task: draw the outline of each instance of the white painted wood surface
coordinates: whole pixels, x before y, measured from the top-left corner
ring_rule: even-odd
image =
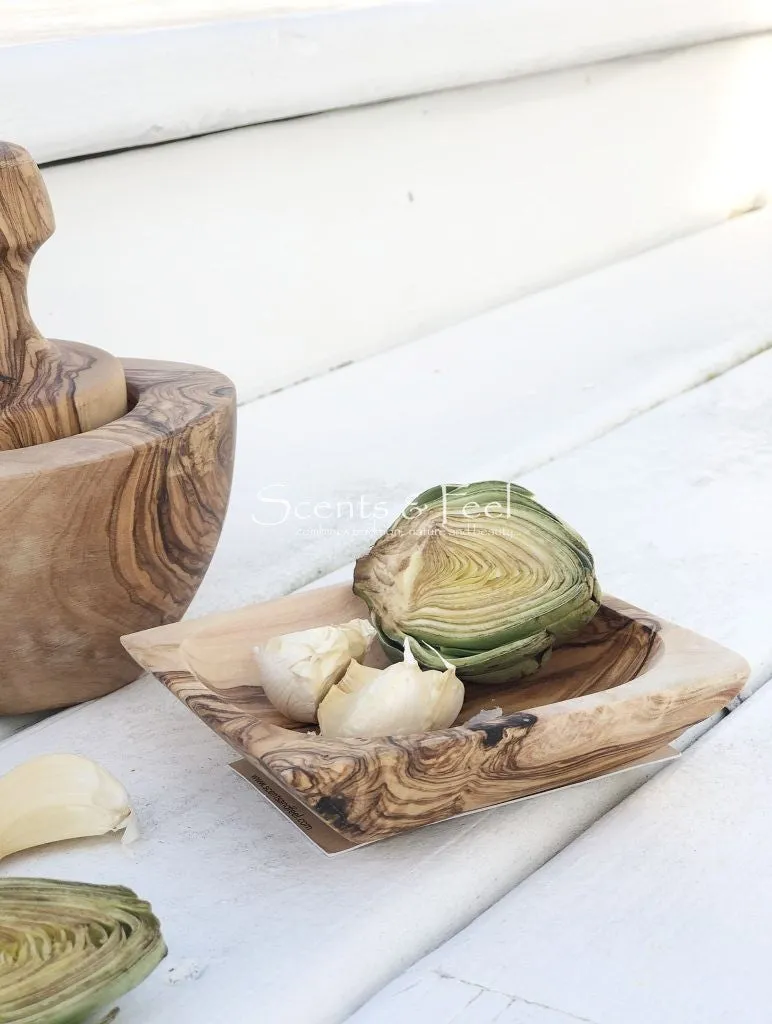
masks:
[[[281,1024],[337,1022],[417,957],[451,935],[565,845],[635,785],[629,775],[450,823],[336,860],[325,860],[224,768],[230,752],[153,680],[144,680],[108,698],[44,722],[0,744],[0,771],[36,753],[69,749],[95,757],[124,779],[136,800],[146,833],[141,845],[126,848],[109,839],[25,855],[3,864],[2,871],[125,882],[154,900],[173,952],[161,971],[121,1003],[125,1024],[165,1024],[173,1016],[207,1024],[221,1012],[226,992],[228,1012],[238,1020],[259,1004],[265,1019]],[[759,625],[758,611],[772,602],[772,537],[769,531],[769,438],[772,427],[772,354],[766,354],[629,422],[588,445],[525,476],[524,482],[584,531],[596,553],[604,586],[736,646],[754,662],[754,685],[770,674],[772,639]],[[564,1024],[560,1017],[532,1015],[534,1024]],[[586,869],[597,871],[598,857]]]
[[[205,584],[193,608],[194,615],[277,596],[308,582],[361,554],[411,498],[434,482],[515,477],[589,440],[631,416],[723,370],[769,343],[772,319],[772,211],[756,213],[481,316],[434,335],[242,407],[233,494],[222,540]],[[572,511],[563,493],[553,496],[557,511]],[[388,507],[388,515],[372,516],[378,501]],[[624,597],[636,577],[626,575]],[[358,514],[361,498],[368,516]]]
[[[78,2],[43,0],[0,0],[0,39],[5,45],[0,62],[0,135],[26,144],[40,162],[140,145],[406,95],[512,77],[757,32],[772,27],[771,0],[678,0],[666,4],[629,0],[610,5],[602,0],[544,0],[539,4],[506,0],[431,0],[390,2],[229,0],[219,5],[205,0]]]
[[[350,1020],[350,1024],[452,1024],[497,1024],[531,1021],[528,1012],[535,1007],[534,1024],[584,1021],[590,1024],[681,1024],[698,1020],[702,1024],[769,1024],[768,970],[772,946],[768,924],[772,914],[772,843],[767,810],[772,800],[772,687],[766,686],[691,748],[679,763],[663,771],[477,921],[387,987]],[[764,633],[769,597],[764,595],[754,622]],[[768,461],[763,455],[758,468],[768,476]]]
[[[462,90],[269,125],[51,168],[46,173],[60,229],[35,260],[31,281],[32,306],[43,333],[91,342],[117,353],[212,363],[235,378],[242,400],[424,335],[437,328],[678,236],[709,226],[764,200],[772,175],[772,137],[759,129],[772,88],[772,35]]]
[[[39,39],[67,39],[110,32],[138,32],[144,29],[153,29],[229,21],[318,11],[341,12],[358,8],[378,5],[377,0],[223,0],[219,3],[214,0],[0,0],[0,13],[4,39],[9,42],[22,42]]]
[[[419,974],[409,971],[387,987],[362,1009],[347,1018],[347,1024],[393,1024],[396,1020],[402,1024],[422,1024],[426,1021],[436,1024],[601,1024],[565,1013],[550,1006],[515,997],[506,992],[490,989],[429,968],[430,957],[420,963],[427,968]],[[452,940],[440,949],[453,948]],[[466,936],[476,926],[472,926],[461,935]],[[499,905],[488,913],[495,913]]]

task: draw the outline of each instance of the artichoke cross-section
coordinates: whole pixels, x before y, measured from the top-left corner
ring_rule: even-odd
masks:
[[[534,499],[528,490],[511,482],[487,481],[460,486],[444,485],[427,490],[411,502],[389,529],[355,565],[354,590],[367,604],[385,650],[396,660],[401,657],[406,636],[417,659],[426,668],[441,669],[447,661],[456,666],[458,675],[464,682],[505,683],[534,673],[550,654],[554,645],[572,636],[594,616],[600,604],[601,593],[589,547],[575,531]]]

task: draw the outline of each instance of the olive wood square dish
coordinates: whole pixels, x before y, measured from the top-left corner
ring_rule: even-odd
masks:
[[[455,726],[438,732],[371,739],[323,739],[309,725],[290,722],[272,707],[260,688],[251,648],[275,635],[367,616],[367,608],[346,584],[303,592],[232,612],[155,628],[123,637],[123,644],[138,663],[158,677],[186,706],[240,754],[354,845],[369,842],[434,822],[612,772],[651,756],[691,725],[717,712],[739,693],[750,671],[744,658],[710,640],[607,596],[594,619],[568,642],[557,648],[537,674],[511,685],[466,685],[466,700]],[[463,724],[479,711],[500,707],[502,716],[468,726]],[[375,642],[365,663],[384,666],[388,663]]]

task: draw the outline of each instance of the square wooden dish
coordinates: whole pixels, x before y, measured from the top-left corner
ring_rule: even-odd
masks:
[[[439,732],[364,740],[323,740],[307,726],[288,721],[272,707],[260,688],[251,648],[274,635],[366,616],[368,610],[346,585],[311,590],[237,611],[152,629],[122,638],[125,647],[141,666],[155,674],[187,707],[235,749],[352,842],[371,841],[467,812],[604,774],[652,754],[691,725],[718,711],[740,692],[750,670],[741,656],[703,637],[607,596],[596,617],[571,641],[558,648],[537,675],[511,686],[467,686],[459,724],[484,709],[501,708],[501,718],[470,727],[460,724]],[[377,649],[367,657],[370,664],[387,664]]]

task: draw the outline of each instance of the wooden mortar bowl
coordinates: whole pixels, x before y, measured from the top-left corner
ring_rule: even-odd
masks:
[[[0,644],[4,657],[0,679],[0,714],[18,714],[62,707],[104,695],[135,679],[136,665],[119,644],[121,634],[177,621],[188,607],[206,571],[217,544],[228,503],[232,472],[235,425],[235,395],[232,383],[218,372],[190,365],[139,360],[123,360],[130,404],[128,414],[99,428],[31,447],[0,451]]]
[[[468,686],[458,724],[485,708],[501,707],[499,720],[471,727],[460,724],[438,732],[364,740],[322,739],[307,726],[289,722],[271,706],[261,689],[251,649],[274,635],[367,616],[367,606],[345,585],[311,590],[282,599],[122,638],[127,650],[242,756],[269,774],[279,788],[306,805],[352,843],[364,843],[471,811],[604,774],[653,754],[691,725],[722,709],[740,690],[750,670],[742,657],[703,637],[607,596],[596,617],[573,638],[558,648],[535,676],[511,685]]]

